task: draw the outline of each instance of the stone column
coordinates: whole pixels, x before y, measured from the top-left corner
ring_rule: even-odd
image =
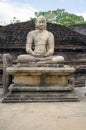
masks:
[[[7,54],[3,54],[3,92],[5,96],[8,92],[8,88],[12,81],[12,77],[8,74],[6,72],[6,68],[11,66],[12,64],[12,57],[9,53]]]

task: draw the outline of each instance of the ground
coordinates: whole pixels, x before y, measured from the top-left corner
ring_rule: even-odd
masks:
[[[86,92],[86,88],[84,87],[82,88],[76,88],[76,94],[78,94],[80,99],[80,102],[60,102],[42,103],[12,103],[6,104],[0,103],[0,130],[86,130],[86,100],[84,94]]]

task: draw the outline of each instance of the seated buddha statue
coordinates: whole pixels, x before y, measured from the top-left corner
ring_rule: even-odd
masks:
[[[36,29],[32,31],[31,31],[27,34],[26,45],[26,52],[29,54],[23,55],[19,55],[17,59],[19,61],[17,62],[24,63],[24,62],[27,63],[33,61],[37,63],[63,63],[64,61],[64,57],[62,56],[55,56],[53,55],[54,51],[54,35],[50,32],[46,30],[46,20],[44,16],[39,16],[36,21],[35,23],[35,27]],[[34,48],[33,50],[33,46],[34,44]]]

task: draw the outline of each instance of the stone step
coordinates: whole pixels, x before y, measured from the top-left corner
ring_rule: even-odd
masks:
[[[44,92],[42,91],[46,92],[50,91],[48,92],[56,91],[54,92],[65,91],[70,91],[74,89],[72,85],[68,84],[67,86],[63,86],[59,85],[55,86],[56,85],[48,86],[27,86],[23,85],[23,87],[21,84],[21,86],[13,84],[11,84],[9,88],[9,91],[13,91],[22,92],[31,92],[29,91],[34,92],[40,92],[38,91],[42,92],[40,91]]]
[[[51,92],[53,91],[48,91],[44,92],[46,91],[40,91],[42,92],[38,91],[33,92],[35,91],[24,92],[23,90],[23,92],[19,91],[21,92],[17,91],[12,91],[14,92],[10,92],[9,91],[8,96],[11,96],[16,95],[14,96],[22,95],[20,96],[25,95],[25,96],[29,95],[32,96],[30,95],[34,96],[33,95],[37,96],[35,95],[39,96],[43,95],[44,96],[50,96],[48,95],[53,96],[57,95],[55,96],[60,95],[64,95],[62,96],[67,95],[71,95],[72,94],[73,96],[74,92],[74,91],[69,92],[65,91],[67,92],[61,91],[62,92],[55,91]]]
[[[43,101],[46,102],[61,102],[59,101],[63,102],[64,100],[64,102],[69,101],[79,101],[77,96],[76,96],[74,92],[68,93],[69,92],[64,93],[64,92],[59,93],[57,92],[58,93],[55,92],[51,93],[53,92],[46,93],[48,92],[44,93],[46,92],[35,92],[37,93],[33,92],[32,93],[30,92],[31,93],[21,92],[23,93],[19,92],[18,93],[16,92],[12,92],[14,93],[10,93],[6,96],[4,98],[2,102],[5,103],[20,102],[40,102],[38,101],[43,102]]]
[[[55,93],[51,94],[49,94],[37,93],[38,94],[34,93],[36,94],[30,93],[27,94],[10,94],[6,97],[11,98],[26,98],[33,97],[31,98],[36,97],[41,97],[50,98],[50,97],[54,98],[59,96],[60,97],[66,97],[66,98],[70,96],[71,98],[75,96],[74,94],[62,93],[57,94],[59,93],[55,94],[57,93],[53,94]]]
[[[53,98],[55,99],[51,98],[48,99],[44,98],[46,99],[42,98],[38,98],[40,99],[34,98],[35,99],[30,98],[29,99],[25,100],[27,99],[15,99],[17,100],[13,99],[6,99],[2,100],[2,103],[17,103],[21,102],[19,103],[32,102],[75,102],[80,101],[76,98]]]

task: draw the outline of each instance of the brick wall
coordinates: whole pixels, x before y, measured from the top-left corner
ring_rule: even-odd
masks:
[[[86,24],[80,24],[78,25],[74,25],[70,26],[71,29],[82,34],[86,35]]]

